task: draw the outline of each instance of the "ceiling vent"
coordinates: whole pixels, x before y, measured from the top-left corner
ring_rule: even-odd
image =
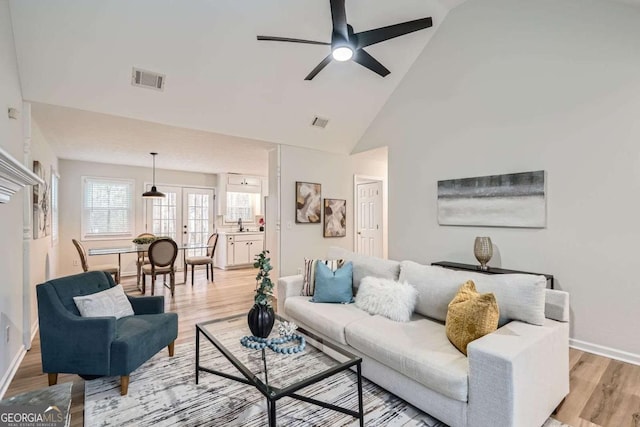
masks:
[[[164,85],[166,76],[161,74],[144,70],[138,69],[134,67],[132,74],[132,85],[142,87],[149,88],[162,91],[164,89]]]
[[[317,127],[322,128],[324,129],[327,125],[329,121],[329,119],[324,118],[316,116],[313,120],[311,124],[311,125]]]

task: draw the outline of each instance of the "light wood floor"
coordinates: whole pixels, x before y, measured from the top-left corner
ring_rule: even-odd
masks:
[[[569,354],[571,370],[570,374],[571,392],[556,411],[555,418],[574,427],[640,427],[640,367],[571,349]],[[247,312],[252,305],[255,282],[255,269],[224,271],[215,269],[215,283],[207,283],[204,270],[196,272],[196,281],[193,287],[189,284],[176,286],[175,299],[165,298],[166,310],[177,312],[179,316],[179,329],[178,344],[194,340],[196,323],[207,320]],[[24,358],[4,398],[47,386],[47,377],[41,370],[39,337],[35,338],[31,349]],[[72,416],[72,426],[83,427],[84,391],[84,381],[76,375],[60,374],[58,383],[73,381]],[[122,283],[126,291],[134,296],[140,294],[135,285],[135,278],[123,278]],[[169,290],[157,284],[157,295]],[[182,280],[182,274],[177,275],[178,280]]]

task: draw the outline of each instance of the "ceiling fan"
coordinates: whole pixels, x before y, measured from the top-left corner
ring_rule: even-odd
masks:
[[[300,39],[269,36],[257,36],[257,40],[288,42],[331,46],[331,53],[326,57],[306,76],[304,80],[311,80],[325,67],[333,60],[342,61],[352,60],[359,64],[384,77],[390,74],[389,70],[362,48],[410,33],[432,27],[432,17],[423,18],[361,32],[355,34],[352,26],[347,23],[345,8],[345,0],[330,0],[333,28],[332,32],[331,43]]]

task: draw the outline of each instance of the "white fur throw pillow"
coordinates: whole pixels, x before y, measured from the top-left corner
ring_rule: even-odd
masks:
[[[387,279],[368,276],[363,278],[355,298],[355,305],[361,309],[371,314],[378,314],[395,321],[408,322],[414,309],[417,299],[418,294],[416,288],[405,282],[402,283]]]

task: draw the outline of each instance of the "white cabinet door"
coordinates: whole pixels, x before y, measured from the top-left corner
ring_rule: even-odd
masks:
[[[262,252],[263,248],[263,240],[253,240],[247,243],[249,243],[249,259],[251,263],[255,262],[255,260],[256,256]]]
[[[230,266],[235,265],[235,241],[234,243],[232,236],[226,243],[227,247],[226,248],[226,253],[225,266]]]
[[[240,265],[249,263],[249,243],[251,242],[245,241],[240,241],[235,243],[234,252],[234,265]]]

